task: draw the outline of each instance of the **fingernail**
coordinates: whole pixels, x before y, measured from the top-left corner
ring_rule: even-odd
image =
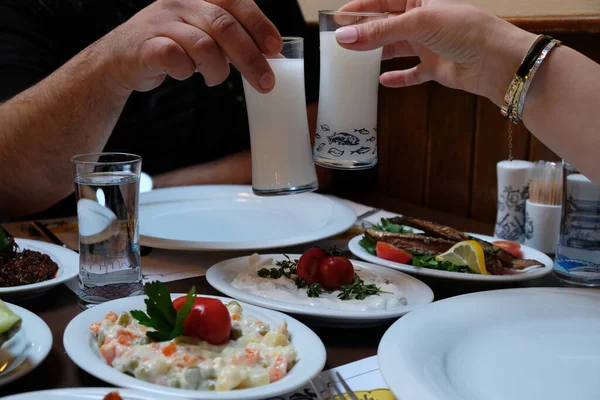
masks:
[[[260,87],[264,90],[268,90],[272,89],[275,83],[275,79],[273,75],[270,73],[266,73],[260,78],[259,83]]]
[[[282,43],[278,38],[273,36],[270,36],[266,39],[265,43],[266,47],[269,52],[269,54],[275,54],[280,52],[282,48]]]
[[[346,44],[355,43],[358,39],[358,30],[354,27],[343,27],[335,30],[335,36],[338,42]]]

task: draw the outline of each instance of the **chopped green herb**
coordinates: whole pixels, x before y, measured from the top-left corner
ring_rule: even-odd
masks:
[[[268,268],[263,268],[257,271],[258,276],[264,278],[278,279],[283,276],[290,278],[297,273],[297,260],[292,260],[285,254],[286,260],[276,261],[275,264],[278,268],[274,268],[266,269]]]
[[[270,277],[270,270],[266,268],[259,269],[257,273],[259,277],[265,278]]]
[[[176,312],[171,299],[171,295],[167,287],[161,282],[156,281],[148,283],[144,286],[144,291],[148,298],[144,301],[147,307],[146,312],[135,310],[131,311],[131,314],[140,324],[155,329],[153,330],[148,330],[146,334],[149,338],[155,341],[167,341],[184,335],[184,322],[191,311],[196,297],[196,290],[194,286],[188,293],[184,305]]]
[[[303,288],[307,286],[308,284],[304,279],[297,277],[293,279],[298,289],[299,288]]]
[[[382,293],[389,293],[383,291],[374,284],[365,285],[363,280],[357,275],[355,275],[355,279],[353,283],[349,285],[345,285],[341,287],[340,292],[337,297],[343,300],[352,300],[350,299],[362,300],[369,296],[374,295],[378,295]]]
[[[1,226],[0,229],[0,253],[4,252],[8,247],[10,245],[10,241],[7,236],[3,228]]]
[[[325,291],[321,285],[317,283],[314,283],[308,287],[307,292],[308,297],[319,297],[321,293],[322,295]]]

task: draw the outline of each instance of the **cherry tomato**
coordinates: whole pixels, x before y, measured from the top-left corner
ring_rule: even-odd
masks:
[[[224,343],[230,338],[231,332],[231,318],[228,309],[220,300],[211,298],[200,297],[196,297],[194,305],[190,313],[184,323],[184,329],[185,335],[198,338],[214,345],[219,345]],[[172,302],[174,307],[177,311],[185,304],[186,297],[183,296]]]
[[[322,260],[328,257],[327,253],[319,247],[313,247],[303,253],[298,262],[297,267],[297,274],[299,278],[303,279],[310,285],[319,282],[319,265]]]
[[[389,243],[383,242],[377,242],[376,247],[376,253],[378,257],[390,261],[406,264],[412,259],[412,255],[406,251],[395,246]]]
[[[504,240],[498,240],[500,241],[495,241],[491,243],[493,244],[514,255],[514,256],[518,258],[522,258],[524,256],[523,255],[520,244],[516,242]]]
[[[352,264],[346,257],[338,256],[331,256],[322,260],[319,264],[319,282],[325,289],[332,290],[337,289],[344,285],[351,284],[354,282],[354,269]]]

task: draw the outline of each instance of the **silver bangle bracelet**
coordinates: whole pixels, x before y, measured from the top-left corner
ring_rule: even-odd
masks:
[[[524,83],[523,89],[520,95],[518,103],[517,112],[518,120],[522,120],[522,116],[526,97],[528,90],[537,71],[545,58],[550,51],[556,46],[560,46],[560,41],[553,39],[542,51],[536,60],[534,64],[530,70]]]

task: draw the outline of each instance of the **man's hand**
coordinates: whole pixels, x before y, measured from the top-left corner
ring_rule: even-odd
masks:
[[[252,0],[157,0],[94,44],[94,55],[107,58],[107,70],[118,86],[127,91],[148,91],[160,85],[167,75],[179,80],[187,79],[195,72],[201,73],[207,85],[212,86],[222,83],[228,76],[230,62],[239,70],[253,87],[263,93],[269,92],[275,84],[275,78],[263,54],[274,55],[280,52],[283,46],[281,36],[275,27]]]

